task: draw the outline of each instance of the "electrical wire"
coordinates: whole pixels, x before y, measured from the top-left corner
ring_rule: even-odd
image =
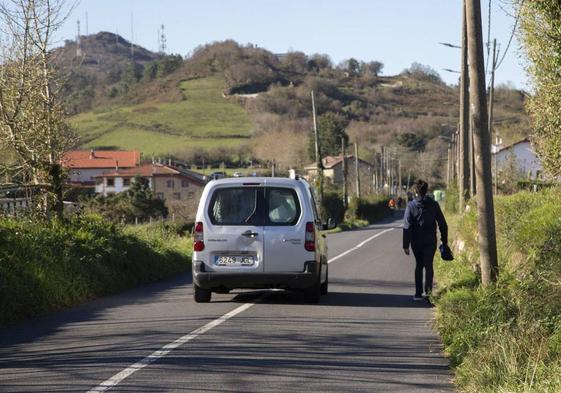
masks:
[[[504,51],[500,61],[497,64],[495,70],[498,69],[503,62],[508,52],[510,46],[514,37],[521,14],[522,9],[524,5],[525,0],[522,0],[520,4],[516,18],[506,49]]]

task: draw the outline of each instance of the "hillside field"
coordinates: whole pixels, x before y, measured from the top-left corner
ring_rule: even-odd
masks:
[[[185,100],[170,103],[150,102],[132,106],[110,108],[102,111],[86,112],[73,117],[71,121],[80,136],[83,148],[93,148],[110,147],[122,149],[135,149],[141,151],[145,156],[156,155],[174,154],[185,151],[217,146],[232,147],[242,144],[250,137],[251,126],[248,115],[241,106],[221,96],[225,86],[224,80],[218,77],[210,77],[179,82]]]

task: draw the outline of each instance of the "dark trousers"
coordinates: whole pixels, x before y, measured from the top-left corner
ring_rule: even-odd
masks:
[[[424,288],[426,295],[432,292],[434,272],[433,269],[433,261],[436,250],[436,244],[429,244],[420,246],[412,247],[412,250],[416,260],[415,275],[415,288],[416,286],[415,296],[421,296],[423,292],[423,268],[425,272],[425,283]]]

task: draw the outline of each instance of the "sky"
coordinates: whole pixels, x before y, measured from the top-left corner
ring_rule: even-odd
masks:
[[[448,72],[443,69],[460,70],[460,50],[443,46],[439,42],[460,44],[462,0],[225,0],[80,0],[58,34],[58,40],[75,39],[78,19],[81,24],[81,35],[103,31],[117,32],[129,41],[131,37],[131,15],[134,24],[134,43],[154,51],[158,49],[158,28],[164,24],[167,41],[167,52],[188,55],[196,46],[232,38],[242,44],[252,43],[276,53],[284,53],[291,50],[303,51],[307,54],[320,53],[329,55],[335,64],[352,57],[365,61],[376,60],[384,63],[383,75],[396,75],[415,62],[428,65],[440,73],[447,84],[457,84],[458,74]],[[510,38],[515,19],[509,0],[491,0],[491,39],[496,38],[502,54]],[[518,42],[515,37],[496,75],[497,84],[510,83],[521,89],[527,88],[527,79]],[[486,42],[488,34],[488,1],[482,0],[483,37]]]

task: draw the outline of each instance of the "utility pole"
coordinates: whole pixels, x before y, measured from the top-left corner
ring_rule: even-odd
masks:
[[[314,92],[312,89],[311,93],[312,105],[313,125],[314,129],[315,149],[316,166],[317,174],[317,181],[316,185],[318,189],[318,201],[321,219],[323,220],[324,216],[323,207],[323,168],[322,159],[320,153],[320,140],[318,131],[317,126],[317,120],[315,104],[315,99]]]
[[[347,169],[346,150],[345,141],[344,137],[341,137],[342,162],[343,186],[343,201],[344,209],[346,212],[348,205],[347,207],[348,201],[347,180]]]
[[[398,196],[401,196],[402,192],[402,175],[401,160],[402,159],[398,158]]]
[[[360,179],[359,168],[358,149],[358,143],[355,142],[354,146],[355,150],[355,174],[356,180],[355,178],[356,188],[356,194],[357,198],[360,198]]]
[[[470,185],[471,169],[470,158],[470,123],[469,116],[470,112],[469,105],[469,81],[468,58],[468,45],[467,24],[465,0],[463,0],[462,45],[461,63],[460,102],[459,151],[459,177],[458,181],[459,203],[459,209],[460,213],[464,213],[466,200],[470,195],[469,191]]]
[[[489,90],[489,100],[488,105],[489,109],[488,118],[488,124],[489,134],[492,142],[493,136],[493,117],[494,95],[494,89],[495,73],[497,64],[498,56],[496,45],[496,39],[494,39],[493,44],[493,53],[491,74],[491,78]],[[495,164],[494,193],[497,194],[497,187],[496,180],[497,178],[496,173],[497,169]],[[496,159],[496,153],[495,156]]]
[[[490,140],[485,90],[485,77],[481,20],[481,7],[480,0],[466,0],[466,15],[467,19],[470,89],[470,96],[471,118],[473,122],[474,148],[476,171],[478,222],[480,261],[482,282],[484,287],[496,282],[498,274],[497,252],[492,185]]]

